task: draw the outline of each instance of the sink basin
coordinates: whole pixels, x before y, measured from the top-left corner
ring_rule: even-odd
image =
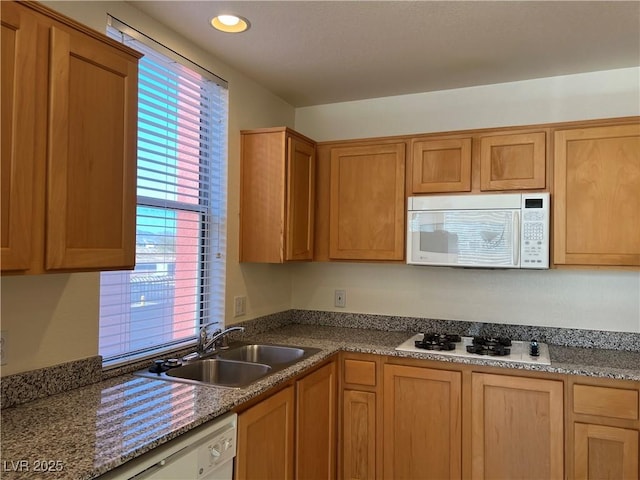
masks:
[[[281,345],[259,344],[249,344],[239,343],[227,350],[211,352],[209,357],[187,361],[183,365],[158,373],[145,369],[133,373],[137,376],[170,381],[230,388],[243,388],[268,375],[284,369],[321,351],[317,348]]]
[[[263,364],[274,365],[278,365],[290,363],[302,358],[305,354],[305,350],[301,348],[274,345],[258,344],[251,344],[242,346],[218,353],[218,358]]]
[[[260,378],[266,376],[272,368],[268,365],[257,363],[249,363],[216,359],[206,359],[197,361],[175,368],[173,368],[166,372],[166,376],[186,380],[191,380],[200,383],[205,383],[229,387],[241,387],[249,384]]]

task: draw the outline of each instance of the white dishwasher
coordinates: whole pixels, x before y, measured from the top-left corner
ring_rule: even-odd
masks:
[[[100,477],[101,480],[233,480],[233,462],[236,452],[237,414],[230,413],[197,428],[127,463]]]

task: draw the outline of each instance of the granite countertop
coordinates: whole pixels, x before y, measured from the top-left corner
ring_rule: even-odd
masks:
[[[522,365],[481,358],[477,359],[441,357],[427,353],[396,352],[395,347],[414,334],[410,332],[373,330],[298,324],[292,324],[245,339],[251,341],[317,347],[320,352],[286,369],[282,370],[240,390],[183,384],[139,377],[128,374],[14,407],[2,410],[2,456],[0,466],[3,479],[89,479],[94,478],[216,417],[300,373],[340,350],[472,364],[640,381],[640,352],[563,347],[550,345],[551,365]],[[52,467],[48,472],[34,470],[44,466]]]

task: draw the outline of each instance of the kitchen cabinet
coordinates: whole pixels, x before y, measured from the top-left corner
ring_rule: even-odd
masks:
[[[570,413],[568,425],[568,464],[570,478],[589,479],[613,478],[618,479],[639,479],[639,469],[640,403],[640,384],[636,382],[626,382],[604,379],[586,379],[574,377],[569,384],[569,409]]]
[[[133,268],[135,260],[136,157],[137,121],[137,62],[140,54],[37,3],[17,2],[2,2],[2,204],[2,270],[17,273]]]
[[[238,415],[237,450],[235,476],[236,480],[262,479],[285,480],[294,478],[294,421],[295,395],[293,386],[288,386]]]
[[[1,243],[1,264],[3,270],[28,270],[30,265],[32,244],[31,240],[34,226],[32,207],[34,188],[34,163],[36,128],[36,64],[37,18],[30,10],[9,2],[1,2],[1,9],[1,93],[1,183],[1,223],[0,227]]]
[[[485,191],[541,189],[546,188],[546,132],[542,132],[484,135],[479,138],[480,148],[480,190]]]
[[[340,478],[355,480],[377,479],[382,474],[382,433],[381,408],[378,407],[381,396],[382,379],[381,358],[372,355],[344,353],[342,357],[342,406],[340,438],[341,452],[340,459],[341,463]]]
[[[621,266],[640,266],[640,163],[640,124],[636,122],[627,124],[615,124],[558,130],[554,132],[553,247],[553,261],[556,265]]]
[[[472,464],[471,477],[475,479],[519,479],[564,478],[563,381],[473,372],[472,376],[471,399],[471,450]]]
[[[284,263],[282,262],[313,259],[315,184],[315,142],[285,127],[278,128],[241,131],[240,233],[240,262]]]
[[[296,456],[296,478],[303,479],[333,480],[336,475],[336,455],[337,389],[336,362],[331,362],[296,382]]]
[[[470,137],[462,138],[440,139],[436,138],[424,139],[413,139],[411,143],[411,194],[446,192],[470,192],[471,186],[472,141]]]
[[[384,365],[384,414],[383,435],[385,442],[383,454],[384,479],[404,478],[417,479],[462,479],[462,376],[460,372],[391,364]]]
[[[236,480],[270,479],[279,480],[298,478],[311,479],[335,479],[336,451],[337,385],[336,362],[332,361],[293,381],[289,385],[238,414],[238,433],[235,475]]]
[[[317,223],[318,245],[314,256],[314,260],[371,260],[375,261],[400,260],[404,259],[405,217],[405,142],[387,143],[383,142],[372,144],[355,142],[324,145],[319,149],[318,182],[319,193],[317,207],[319,218]]]
[[[411,138],[411,160],[409,170],[408,191],[413,195],[432,193],[453,193],[539,189],[545,189],[547,185],[547,129],[518,129],[502,130],[474,130],[454,135],[429,135]]]

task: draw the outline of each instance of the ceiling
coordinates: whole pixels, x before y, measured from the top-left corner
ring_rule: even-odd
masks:
[[[295,107],[448,89],[635,66],[640,65],[640,1],[525,1],[521,2],[449,1],[145,1],[128,2],[220,59],[263,85]],[[221,13],[233,13],[249,19],[252,28],[241,34],[227,34],[215,31],[208,23],[210,18]]]

